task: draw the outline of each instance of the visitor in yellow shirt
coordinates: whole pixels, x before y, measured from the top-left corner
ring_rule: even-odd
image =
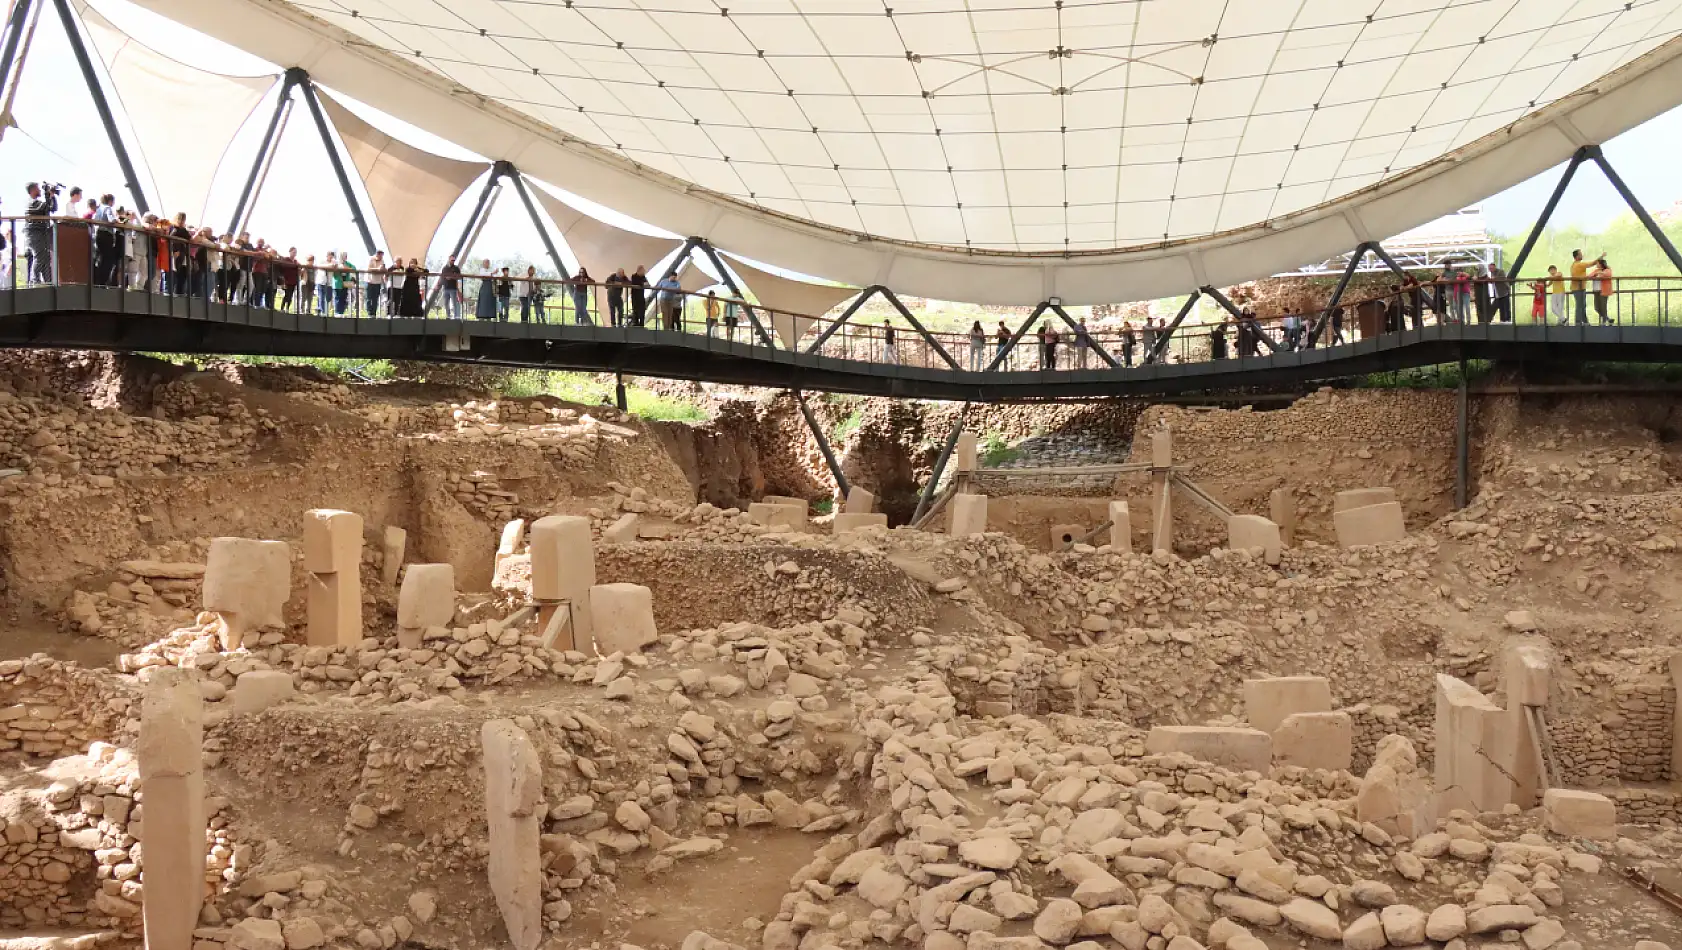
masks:
[[[1603,254],[1597,260],[1593,268],[1587,275],[1596,281],[1595,309],[1601,325],[1610,325],[1613,321],[1608,315],[1608,303],[1614,291],[1614,273]]]
[[[1572,250],[1573,261],[1571,268],[1571,291],[1574,299],[1576,323],[1580,325],[1587,325],[1586,285],[1585,278],[1587,277],[1590,265],[1583,259],[1581,249]]]
[[[1565,309],[1565,283],[1563,275],[1555,265],[1549,265],[1548,270],[1547,287],[1549,298],[1549,305],[1551,313],[1557,323],[1561,325],[1566,324]]]

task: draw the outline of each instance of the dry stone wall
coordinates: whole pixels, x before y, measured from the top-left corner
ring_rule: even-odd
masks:
[[[81,753],[94,741],[118,742],[133,732],[129,718],[135,699],[131,690],[113,678],[38,655],[29,659],[0,661],[0,753],[17,752],[36,758],[54,758]]]

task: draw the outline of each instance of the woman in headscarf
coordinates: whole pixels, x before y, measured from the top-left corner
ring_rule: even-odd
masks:
[[[497,320],[495,281],[495,274],[489,259],[484,259],[482,263],[477,296],[475,314],[476,318],[482,320]]]
[[[423,286],[426,273],[417,258],[411,257],[404,271],[404,282],[399,301],[398,310],[400,316],[415,318],[423,317],[425,308]]]

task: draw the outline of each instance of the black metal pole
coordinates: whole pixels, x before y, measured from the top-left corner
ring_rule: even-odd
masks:
[[[692,237],[686,239],[684,243],[661,276],[653,283],[658,283],[678,273],[683,264],[689,257],[691,252],[700,240]]]
[[[290,101],[291,90],[297,81],[295,74],[302,70],[288,69],[281,83],[275,108],[246,181],[241,191],[232,219],[225,233],[238,235],[248,204],[254,202],[263,167],[270,157],[281,122]]]
[[[699,238],[691,238],[692,246],[702,251],[718,270],[720,279],[741,302],[742,310],[749,319],[758,335],[767,346],[775,348],[775,342],[757,314],[755,308],[746,302],[746,295],[737,285],[730,271],[725,266],[716,251],[707,240]]]
[[[503,176],[512,179],[516,190],[528,214],[544,245],[546,251],[562,280],[570,279],[570,274],[556,248],[521,175],[511,163],[501,161],[496,164],[501,167]]]
[[[1468,397],[1468,372],[1466,360],[1462,352],[1459,362],[1459,384],[1457,392],[1456,447],[1456,470],[1455,499],[1456,509],[1463,509],[1468,505],[1469,479],[1469,450]]]
[[[1661,248],[1677,270],[1682,273],[1682,255],[1663,230],[1637,199],[1597,147],[1591,156],[1617,191]]]
[[[1171,323],[1160,331],[1152,347],[1145,355],[1141,365],[1147,365],[1158,362],[1170,344],[1172,335],[1178,329],[1194,307],[1201,296],[1201,292],[1195,290],[1186,300]]]
[[[806,350],[808,354],[815,353],[827,339],[840,329],[871,297],[886,289],[878,285],[873,285],[863,289],[860,293],[848,306],[837,319],[829,324]]]
[[[883,288],[880,292],[912,327],[949,365],[954,370],[962,371],[963,367],[958,363],[938,340],[923,326],[890,289]]]
[[[1085,329],[1066,312],[1060,304],[1054,304],[1049,307],[1077,336],[1077,341],[1079,336]],[[1118,368],[1120,364],[1087,332],[1087,345],[1111,368]]]
[[[793,393],[806,422],[832,475],[842,499],[850,491],[850,487],[819,423],[809,406],[801,390],[795,389]]]
[[[615,401],[617,409],[622,412],[628,411],[628,406],[627,393],[623,373],[616,372],[615,377],[616,381],[615,386]]]
[[[1049,306],[1047,302],[1041,302],[1031,313],[1009,339],[1003,351],[996,354],[992,362],[988,365],[986,372],[996,371],[1014,349],[1019,341],[1035,320],[1040,318]]]
[[[1355,249],[1348,265],[1341,276],[1327,304],[1309,332],[1308,345],[1314,346],[1333,310],[1337,309],[1348,286],[1368,252],[1370,247],[1370,242],[1361,242]]]
[[[67,0],[54,0],[64,29],[97,112],[116,157],[127,188],[134,199],[137,210],[142,214],[149,213],[149,206],[139,184],[138,175],[117,127],[113,113],[93,66],[92,60],[81,35],[77,20]]]
[[[35,9],[33,0],[17,0],[5,25],[5,39],[3,48],[0,48],[0,90],[3,90],[10,78],[31,13]]]
[[[937,460],[928,482],[923,490],[911,521],[914,524],[920,520],[932,500],[938,483],[962,433],[969,403],[967,402],[961,407],[954,425]]]
[[[1508,273],[1515,278],[1519,276],[1527,259],[1550,219],[1579,166],[1590,156],[1591,151],[1599,151],[1590,145],[1578,149],[1571,159],[1540,215],[1515,259]]]
[[[317,98],[313,84],[306,73],[297,84],[311,113],[334,172],[349,207],[352,218],[364,243],[366,253],[371,256],[378,250],[366,221],[333,137],[330,127]],[[67,0],[56,0],[62,4]]]

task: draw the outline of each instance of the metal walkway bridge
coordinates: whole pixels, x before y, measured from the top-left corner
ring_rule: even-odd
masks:
[[[1682,319],[1671,320],[1671,307],[1612,325],[1488,322],[1441,322],[1344,343],[1227,359],[1193,359],[1128,367],[1097,360],[1094,368],[968,370],[953,360],[927,365],[882,362],[867,350],[850,356],[792,350],[755,340],[640,327],[440,319],[321,316],[205,299],[81,284],[0,288],[0,346],[196,354],[248,354],[281,357],[379,358],[602,372],[823,392],[983,402],[1163,395],[1310,384],[1321,381],[1471,359],[1655,362],[1682,361]]]

